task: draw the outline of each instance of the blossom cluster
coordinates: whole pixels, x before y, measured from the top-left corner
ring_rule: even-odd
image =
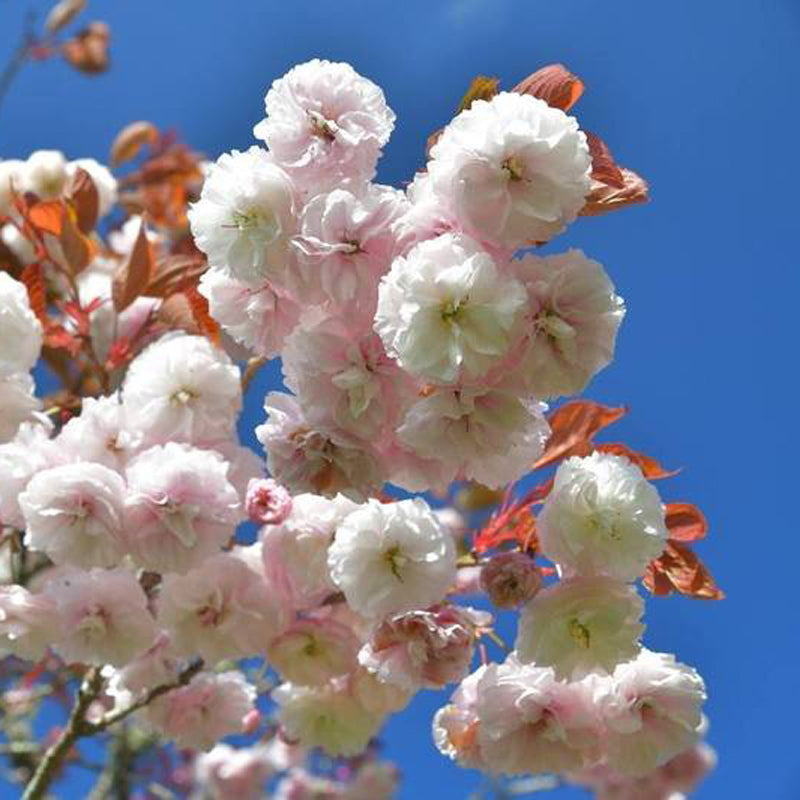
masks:
[[[292,69],[266,93],[266,117],[253,132],[263,143],[203,165],[163,142],[153,162],[125,180],[127,219],[103,238],[91,228],[123,196],[114,176],[98,163],[42,150],[23,162],[0,161],[0,234],[18,275],[0,273],[0,522],[16,550],[13,573],[0,589],[0,650],[42,664],[83,665],[99,680],[95,724],[99,731],[134,713],[140,724],[182,748],[197,750],[190,790],[197,799],[255,798],[278,773],[274,798],[389,799],[398,780],[394,768],[365,755],[386,720],[422,690],[458,686],[432,723],[436,746],[459,764],[506,777],[546,772],[591,788],[600,797],[668,797],[690,789],[712,762],[702,745],[704,682],[693,669],[642,646],[644,604],[635,584],[670,543],[664,504],[635,458],[589,448],[546,460],[551,431],[545,402],[579,393],[611,359],[625,307],[603,267],[576,249],[545,257],[534,252],[585,212],[597,187],[596,145],[563,108],[532,91],[493,92],[472,101],[434,138],[426,165],[404,191],[375,182],[377,163],[396,122],[380,88],[345,64],[314,60]],[[434,509],[421,495],[397,500],[397,491],[445,495],[454,481],[505,494],[541,460],[561,461],[535,518],[526,502],[519,519],[528,527],[490,555],[470,545],[467,507]],[[266,420],[254,429],[267,463],[238,441],[237,422],[252,369],[280,355],[286,389],[265,397]],[[42,413],[29,375],[45,344],[45,357],[61,346],[79,362],[75,397]],[[502,663],[490,663],[482,637],[496,640],[495,614],[463,604],[458,597],[479,592],[496,610],[519,610],[516,642]],[[345,766],[322,776],[302,765],[317,748]],[[257,744],[237,750],[219,740],[234,733],[258,736]],[[142,127],[127,132],[127,149],[153,137]],[[153,175],[169,174],[163,193]]]
[[[285,383],[293,394],[271,393],[266,399],[267,422],[256,431],[267,452],[270,472],[293,491],[342,492],[357,500],[375,494],[386,481],[408,491],[443,490],[454,480],[473,479],[496,488],[522,477],[539,455],[548,433],[541,400],[579,392],[611,358],[624,306],[602,266],[575,249],[559,255],[511,258],[517,249],[550,239],[578,215],[592,184],[588,141],[573,118],[531,95],[509,92],[476,102],[449,124],[431,151],[429,161],[405,192],[374,182],[377,161],[396,120],[379,88],[346,65],[315,60],[296,67],[273,84],[266,98],[267,117],[254,130],[267,146],[223,155],[211,168],[190,218],[195,240],[210,262],[200,285],[214,316],[229,335],[261,357],[281,355]]]

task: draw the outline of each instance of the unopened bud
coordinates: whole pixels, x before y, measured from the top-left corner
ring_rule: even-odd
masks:
[[[292,498],[288,491],[282,486],[272,479],[251,479],[248,485],[245,502],[245,510],[250,520],[259,524],[279,524],[287,518],[292,508]]]
[[[480,580],[481,586],[487,593],[491,601],[497,608],[506,609],[516,608],[534,597],[542,586],[541,573],[531,558],[520,552],[509,552],[495,555],[483,567]]]

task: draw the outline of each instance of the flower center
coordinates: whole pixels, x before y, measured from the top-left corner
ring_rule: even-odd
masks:
[[[205,627],[215,627],[221,623],[224,617],[225,613],[224,603],[218,590],[208,598],[206,605],[198,610],[197,616],[201,624]]]
[[[176,405],[187,405],[198,396],[192,391],[186,388],[180,388],[171,395],[170,398],[171,402]]]
[[[255,210],[249,210],[251,211],[244,212],[234,211],[232,217],[234,226],[241,232],[246,232],[254,229],[259,226],[260,218],[260,214]]]
[[[307,110],[307,114],[313,134],[328,141],[335,140],[338,129],[338,125],[334,122],[325,118],[322,114],[314,110]]]
[[[454,300],[447,300],[441,304],[440,309],[441,318],[445,323],[450,324],[457,323],[462,315],[466,303],[466,299],[462,301]]]
[[[502,168],[510,180],[516,181],[521,180],[525,177],[525,164],[519,156],[513,155],[505,159],[502,163]]]
[[[106,636],[107,632],[107,614],[103,608],[96,607],[87,611],[78,624],[77,630],[87,641],[96,641]]]
[[[547,309],[536,316],[535,323],[536,327],[553,340],[573,339],[576,335],[575,329],[561,317]]]
[[[578,646],[583,649],[589,649],[591,642],[591,636],[589,628],[576,619],[572,619],[568,624],[568,630],[571,637]]]
[[[392,573],[397,579],[398,581],[402,582],[403,580],[400,570],[407,564],[408,559],[400,553],[400,547],[397,544],[385,552],[384,557]]]

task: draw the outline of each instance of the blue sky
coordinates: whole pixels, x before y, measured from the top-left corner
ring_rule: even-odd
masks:
[[[669,598],[648,601],[646,644],[653,649],[672,651],[705,674],[709,689],[710,740],[719,752],[720,765],[696,796],[705,800],[759,797],[788,800],[800,797],[800,766],[796,754],[798,656],[796,571],[800,549],[796,507],[798,262],[793,234],[798,230],[800,5],[796,0],[676,0],[646,4],[638,0],[503,0],[280,2],[272,0],[94,2],[85,18],[103,18],[112,25],[112,70],[91,80],[57,64],[32,64],[20,75],[0,111],[0,157],[23,157],[34,148],[59,147],[72,156],[105,157],[114,134],[131,119],[150,119],[163,128],[176,128],[189,143],[210,156],[252,144],[251,127],[262,117],[265,88],[294,64],[316,56],[348,61],[383,87],[399,121],[378,173],[382,181],[400,183],[422,164],[424,137],[447,120],[471,78],[478,73],[497,75],[508,88],[540,65],[560,60],[585,79],[587,90],[575,111],[584,127],[602,135],[620,161],[650,179],[652,204],[574,225],[551,249],[578,246],[603,263],[629,305],[614,363],[593,382],[587,396],[634,409],[611,433],[684,472],[660,486],[665,499],[693,500],[706,511],[712,534],[698,549],[730,597],[717,605]],[[429,692],[387,729],[387,750],[406,773],[402,797],[465,798],[477,779],[441,760],[428,739],[429,718],[443,698]],[[0,64],[15,43],[24,10],[48,3],[0,0]],[[259,397],[253,396],[246,427],[261,420]],[[582,797],[578,791],[558,790],[551,797]]]

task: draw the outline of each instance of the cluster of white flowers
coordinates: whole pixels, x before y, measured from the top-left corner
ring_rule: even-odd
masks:
[[[24,422],[35,419],[40,405],[34,393],[34,382],[30,373],[39,357],[43,336],[42,326],[30,306],[28,293],[24,285],[5,272],[0,272],[0,444],[12,440]]]
[[[54,200],[64,196],[79,170],[84,170],[91,178],[98,194],[98,214],[104,217],[117,201],[117,182],[108,168],[91,158],[81,158],[68,161],[62,152],[55,150],[40,150],[31,153],[27,160],[11,159],[0,161],[0,217],[7,217],[13,220],[18,219],[13,202],[13,194],[33,193],[40,201]],[[28,263],[34,260],[35,256],[31,243],[22,234],[14,221],[0,225],[0,242],[10,249],[21,262]]]
[[[631,582],[642,576],[648,563],[662,552],[668,536],[659,494],[631,461],[615,455],[596,453],[562,461],[536,523],[541,552],[555,563],[562,579],[539,591],[539,585],[517,595],[523,603],[515,648],[503,664],[483,667],[464,680],[447,707],[440,710],[434,723],[434,738],[441,751],[462,764],[509,775],[552,771],[601,791],[600,786],[628,786],[697,746],[702,730],[703,681],[693,669],[677,663],[671,655],[652,653],[641,646],[643,602]],[[483,585],[503,599],[510,594],[504,582],[523,589],[529,570],[504,555],[496,567],[488,563]]]
[[[170,331],[146,345],[104,397],[84,398],[80,412],[60,427],[37,413],[30,372],[41,350],[42,332],[23,285],[0,271],[0,521],[48,565],[30,586],[0,586],[0,645],[4,653],[98,666],[118,711],[165,682],[178,685],[144,706],[139,716],[178,746],[211,751],[196,761],[197,798],[256,797],[268,776],[287,771],[274,797],[389,798],[397,780],[393,770],[367,760],[343,782],[311,775],[274,747],[320,748],[333,757],[362,754],[385,721],[422,689],[459,685],[433,723],[436,745],[459,764],[508,775],[547,771],[601,791],[631,784],[697,747],[705,687],[695,671],[641,646],[643,602],[633,584],[665,547],[667,533],[661,499],[637,466],[623,457],[598,453],[563,461],[536,524],[540,554],[554,562],[559,580],[543,588],[542,575],[526,552],[503,552],[484,563],[479,585],[499,609],[521,607],[516,645],[506,661],[470,672],[478,638],[492,630],[492,615],[453,602],[472,584],[456,568],[464,521],[432,510],[423,498],[390,501],[382,492],[387,483],[411,492],[446,489],[455,480],[473,480],[497,490],[515,482],[534,466],[549,437],[544,400],[578,393],[611,358],[625,307],[601,265],[575,250],[544,257],[515,251],[551,239],[577,217],[592,185],[589,146],[575,119],[528,94],[506,93],[474,102],[444,129],[425,169],[404,192],[372,182],[395,121],[380,89],[347,65],[315,60],[292,69],[266,93],[267,116],[254,131],[267,145],[226,153],[211,167],[188,217],[195,243],[209,260],[199,288],[223,333],[220,345],[201,335]],[[10,189],[58,198],[79,167],[93,177],[104,214],[115,197],[114,179],[96,163],[40,151],[25,162],[0,162],[0,214],[12,214]],[[141,297],[118,314],[110,301],[115,258],[93,260],[77,279],[81,303],[91,307],[91,344],[102,361],[118,335],[139,329],[161,301]],[[266,420],[254,432],[266,451],[266,465],[238,441],[242,352],[263,359],[281,356],[286,388],[265,397]],[[237,752],[218,739],[259,728],[261,681],[231,666],[261,656],[280,679],[269,693],[283,740]],[[131,251],[142,223],[133,218],[110,240],[119,257]],[[259,527],[255,542],[238,529],[247,519]]]
[[[211,263],[200,287],[225,332],[260,357],[282,355],[285,383],[295,396],[270,395],[265,406],[268,418],[257,434],[267,450],[270,472],[290,489],[365,499],[387,481],[409,491],[446,487],[452,480],[472,478],[497,488],[521,477],[539,455],[549,432],[540,400],[580,391],[610,359],[625,306],[601,266],[574,250],[559,256],[513,258],[515,249],[550,239],[576,217],[590,188],[591,161],[587,141],[574,118],[529,95],[502,92],[490,101],[477,101],[446,127],[422,172],[405,193],[373,182],[377,160],[395,122],[380,89],[347,65],[316,60],[296,67],[274,83],[266,98],[267,116],[254,131],[269,148],[225,154],[211,167],[200,198],[189,213],[194,238]]]

